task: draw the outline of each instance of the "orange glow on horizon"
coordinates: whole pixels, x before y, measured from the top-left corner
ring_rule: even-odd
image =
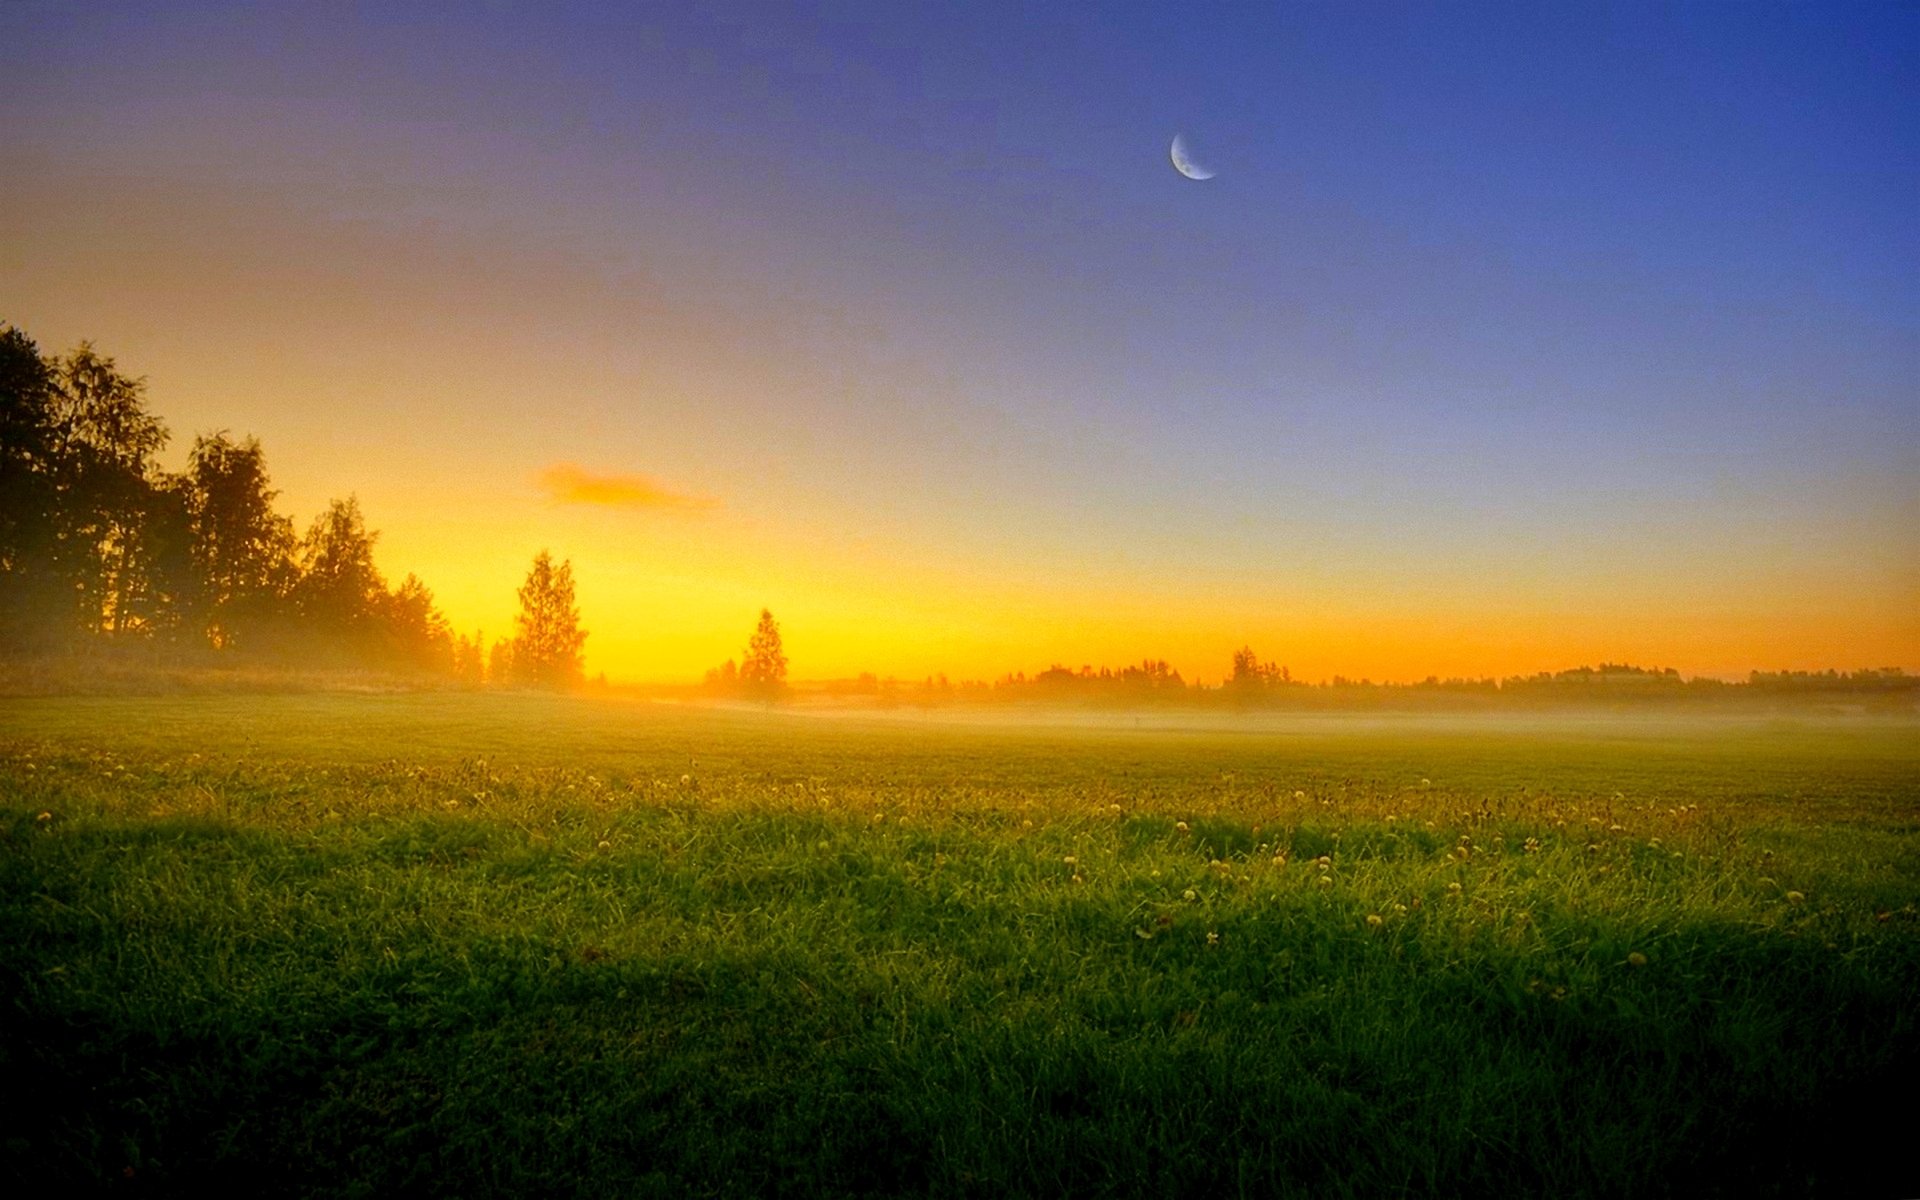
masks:
[[[800,523],[719,510],[699,522],[650,521],[628,508],[599,505],[509,505],[481,534],[455,497],[446,510],[386,523],[379,554],[391,573],[415,569],[429,584],[457,631],[499,637],[511,631],[513,595],[534,553],[543,548],[574,565],[589,673],[635,684],[691,683],[729,658],[738,660],[762,606],[781,622],[794,681],[849,679],[865,672],[912,681],[943,674],[956,683],[1065,666],[1120,667],[1163,658],[1191,682],[1219,683],[1241,644],[1311,683],[1339,676],[1385,682],[1529,675],[1610,661],[1718,677],[1744,677],[1749,670],[1912,667],[1920,657],[1920,606],[1894,602],[1902,589],[1844,573],[1813,580],[1765,565],[1682,596],[1656,596],[1657,577],[1594,588],[1587,579],[1513,575],[1477,584],[1449,573],[1420,593],[1397,592],[1364,578],[1264,573],[1240,577],[1142,578],[1114,569],[1035,571],[1021,563],[944,559],[930,549],[834,535]]]

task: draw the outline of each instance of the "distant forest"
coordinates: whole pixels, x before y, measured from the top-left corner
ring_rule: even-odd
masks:
[[[1218,686],[1186,681],[1164,661],[1151,660],[1120,668],[1054,666],[1035,675],[1009,674],[992,681],[952,682],[944,674],[913,681],[862,676],[817,686],[826,695],[870,697],[881,706],[938,706],[991,703],[1022,703],[1122,708],[1177,706],[1267,709],[1441,708],[1603,706],[1726,701],[1912,708],[1920,701],[1920,678],[1896,667],[1845,672],[1753,672],[1742,682],[1683,677],[1674,669],[1611,664],[1503,678],[1429,678],[1409,684],[1339,677],[1315,684],[1295,679],[1285,667],[1259,661],[1249,647],[1233,654],[1231,673]]]
[[[170,432],[146,404],[145,385],[84,342],[66,355],[45,355],[23,330],[0,324],[0,658],[13,663],[73,659],[163,667],[233,666],[279,670],[359,670],[410,675],[466,685],[574,687],[584,683],[584,641],[570,564],[537,554],[521,587],[513,633],[485,645],[481,634],[455,635],[424,582],[411,574],[391,586],[372,562],[375,539],[353,495],[332,501],[303,531],[278,510],[260,442],[219,432],[196,436],[180,474],[156,462]],[[779,625],[764,609],[740,660],[710,671],[697,694],[768,701],[800,691],[889,705],[1018,702],[1116,706],[1199,704],[1254,708],[1567,703],[1773,698],[1912,706],[1920,697],[1920,679],[1895,668],[1849,672],[1755,672],[1743,683],[1681,677],[1676,671],[1614,664],[1526,676],[1387,684],[1341,677],[1311,685],[1243,646],[1218,687],[1190,683],[1162,659],[1116,668],[1054,666],[1035,675],[1009,674],[992,681],[953,683],[941,675],[910,683],[868,675],[803,688],[789,687]]]

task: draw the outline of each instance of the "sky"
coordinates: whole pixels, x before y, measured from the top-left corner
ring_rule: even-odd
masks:
[[[1513,675],[1613,660],[1733,677],[1751,670],[1920,665],[1920,4],[544,4],[112,5],[8,0],[0,20],[0,316],[58,352],[86,338],[145,380],[179,466],[196,433],[258,435],[284,510],[303,526],[333,497],[358,495],[387,575],[419,574],[459,630],[510,633],[516,587],[541,548],[574,565],[590,671],[631,682],[685,681],[741,651],[763,606],[779,618],[796,679],[945,673],[957,679],[1165,658],[1190,679],[1218,680],[1241,644],[1307,678]],[[1176,133],[1213,179],[1185,179],[1168,157]]]

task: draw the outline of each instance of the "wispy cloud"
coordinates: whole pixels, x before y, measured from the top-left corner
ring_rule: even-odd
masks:
[[[548,497],[561,503],[594,505],[615,508],[693,511],[710,510],[719,507],[718,499],[678,493],[645,476],[636,474],[594,474],[572,463],[555,463],[540,472],[535,480]]]

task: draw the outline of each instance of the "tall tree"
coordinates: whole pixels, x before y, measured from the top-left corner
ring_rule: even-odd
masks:
[[[739,681],[743,688],[759,698],[771,700],[784,690],[788,667],[779,626],[768,609],[763,609],[756,628],[750,638],[739,672]]]
[[[543,549],[535,558],[526,580],[518,591],[519,607],[508,659],[515,682],[556,689],[577,686],[584,677],[582,650],[587,634],[579,625],[580,614],[574,600],[574,582],[569,561],[555,565],[549,553]]]
[[[376,626],[378,608],[386,594],[385,583],[371,556],[377,534],[367,530],[355,496],[343,500],[336,500],[314,522],[300,545],[300,574],[293,590],[300,618],[321,638],[332,656],[362,657]]]
[[[1246,691],[1256,691],[1265,686],[1266,674],[1263,664],[1250,646],[1244,646],[1232,654],[1231,672],[1227,683],[1234,688]]]
[[[269,486],[263,451],[255,437],[236,444],[224,431],[197,438],[191,451],[185,481],[193,535],[193,558],[201,590],[205,636],[216,648],[247,647],[280,615],[277,609],[293,583],[295,538],[291,521],[273,510],[278,493]]]
[[[383,656],[396,665],[450,674],[455,669],[455,645],[450,625],[434,604],[431,591],[411,572],[395,590],[384,597],[380,609],[385,641]]]
[[[54,467],[61,527],[58,533],[60,568],[73,590],[75,622],[82,631],[112,633],[150,630],[163,603],[154,575],[160,549],[149,535],[163,480],[152,458],[169,437],[163,423],[146,409],[144,380],[121,375],[112,359],[99,354],[84,340],[68,355],[51,361],[55,426]]]
[[[63,585],[57,559],[59,525],[56,465],[58,436],[51,365],[23,330],[0,326],[0,649],[13,652],[43,647],[66,631],[71,592]]]

